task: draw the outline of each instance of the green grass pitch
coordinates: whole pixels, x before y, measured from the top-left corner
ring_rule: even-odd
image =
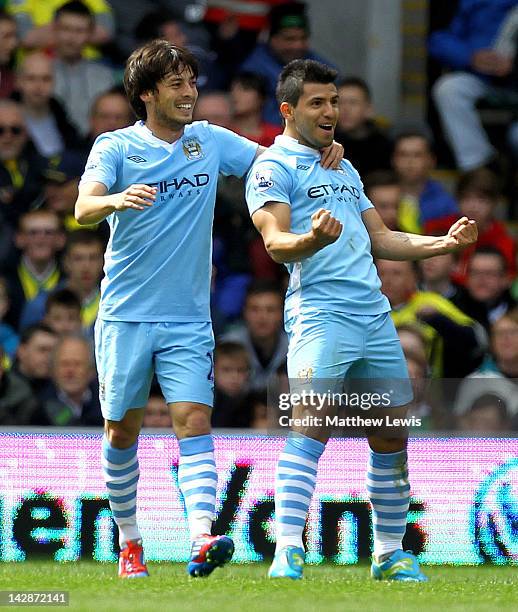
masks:
[[[149,563],[151,578],[131,581],[118,580],[116,565],[90,562],[60,564],[53,562],[27,562],[23,563],[0,563],[0,590],[67,590],[70,594],[70,609],[92,612],[111,611],[145,611],[160,612],[164,610],[198,612],[212,611],[261,612],[273,611],[277,612],[386,611],[454,611],[487,612],[518,609],[518,568],[489,566],[477,567],[426,567],[425,571],[432,581],[425,584],[380,583],[369,579],[368,565],[350,566],[323,565],[306,567],[304,580],[296,582],[283,580],[271,581],[266,578],[267,564],[231,565],[215,571],[211,577],[204,579],[193,579],[186,576],[184,564]]]

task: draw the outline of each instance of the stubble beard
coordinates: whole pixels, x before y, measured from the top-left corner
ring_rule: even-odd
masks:
[[[173,118],[165,112],[158,106],[155,111],[156,120],[163,126],[173,131],[177,131],[181,129],[186,125],[192,122],[192,116],[188,119],[185,120]]]

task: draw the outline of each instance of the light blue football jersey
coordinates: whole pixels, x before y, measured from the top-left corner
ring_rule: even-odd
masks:
[[[285,316],[286,322],[299,313],[327,310],[353,314],[372,315],[390,311],[389,301],[380,291],[381,283],[372,258],[370,238],[360,214],[373,206],[364,193],[362,183],[356,169],[346,160],[342,160],[339,168],[325,170],[320,165],[320,152],[298,143],[295,139],[283,135],[277,137],[274,144],[256,160],[247,177],[246,198],[251,215],[268,202],[281,202],[291,205],[291,233],[302,234],[311,230],[311,215],[321,208],[328,209],[343,225],[343,230],[338,240],[322,249],[310,257],[287,265],[291,277],[286,297]]]
[[[105,256],[104,277],[101,287],[101,302],[98,315],[100,319],[133,322],[210,321],[210,292],[212,241],[212,229],[218,174],[243,176],[250,167],[257,150],[256,144],[224,128],[202,121],[187,125],[181,138],[171,144],[156,138],[142,121],[130,127],[100,135],[93,145],[81,182],[97,181],[104,184],[110,193],[121,192],[132,184],[140,183],[157,187],[156,200],[153,206],[142,211],[133,210],[117,211],[108,216],[110,237]]]

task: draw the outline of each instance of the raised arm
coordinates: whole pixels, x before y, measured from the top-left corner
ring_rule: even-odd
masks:
[[[153,205],[157,188],[142,184],[130,185],[127,189],[119,193],[107,195],[107,187],[102,183],[93,181],[82,184],[79,189],[79,194],[75,206],[75,217],[78,223],[82,225],[88,225],[98,223],[115,211],[121,211],[129,209],[142,210]]]
[[[331,216],[329,211],[321,209],[312,215],[312,230],[303,234],[295,234],[290,231],[290,208],[288,204],[276,202],[271,202],[262,207],[253,214],[252,219],[255,226],[261,234],[267,251],[274,261],[278,263],[288,263],[302,260],[311,256],[321,249],[337,240],[342,230],[342,225],[338,220]]]
[[[370,236],[373,257],[391,260],[414,260],[427,258],[459,250],[476,242],[478,235],[476,222],[464,216],[453,224],[445,236],[425,236],[390,230],[386,227],[378,213],[373,207],[362,213],[362,218]]]

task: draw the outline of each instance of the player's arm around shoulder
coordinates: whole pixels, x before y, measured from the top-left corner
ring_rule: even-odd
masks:
[[[88,225],[98,223],[114,212],[131,209],[141,211],[148,207],[152,206],[155,199],[156,187],[151,187],[144,184],[137,184],[131,185],[122,192],[113,194],[107,195],[107,187],[102,183],[93,181],[84,183],[80,186],[77,200],[75,206],[75,218],[80,225]]]

